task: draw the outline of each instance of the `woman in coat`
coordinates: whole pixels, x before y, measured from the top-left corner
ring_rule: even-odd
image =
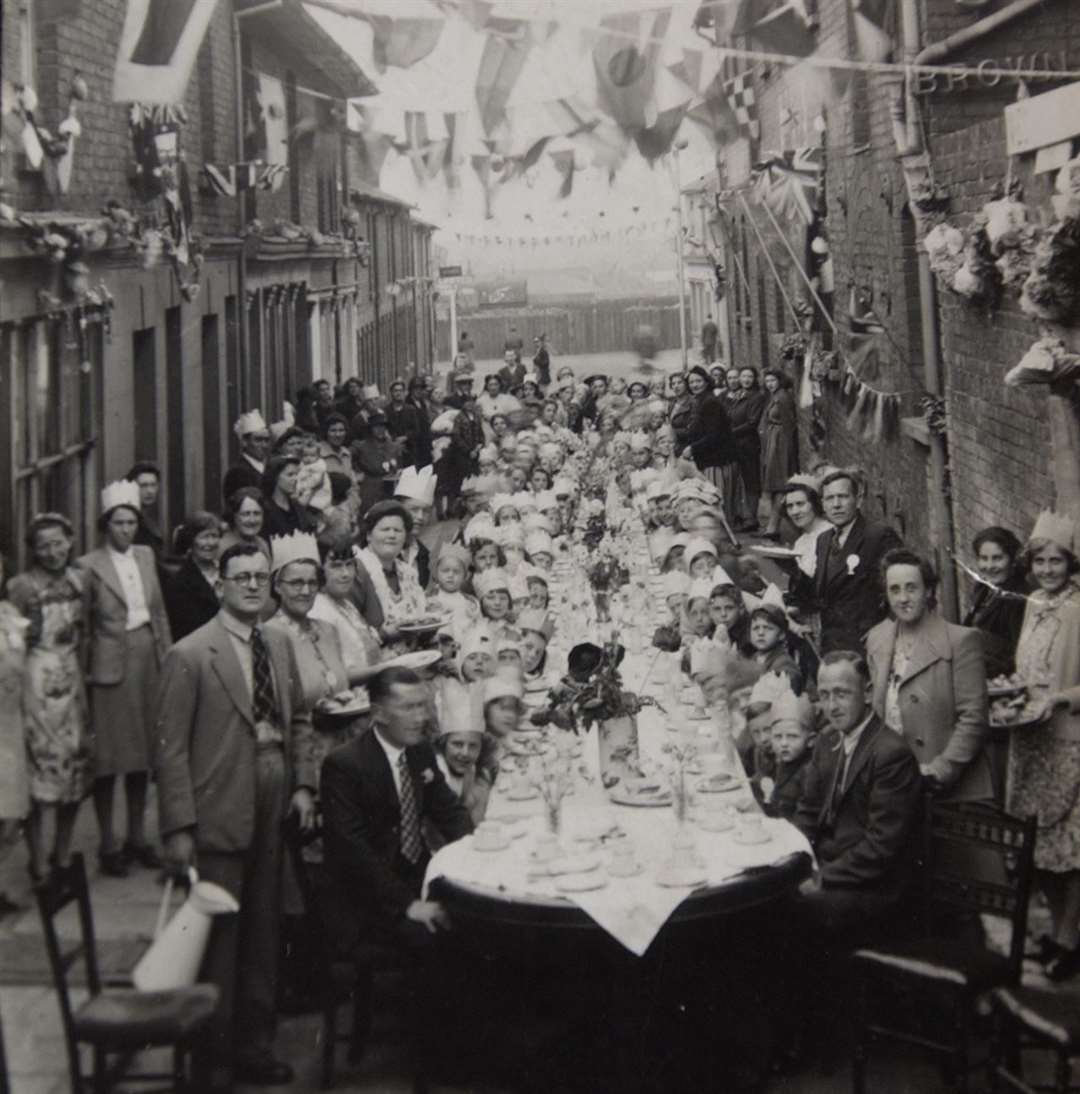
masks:
[[[357,476],[357,490],[360,500],[360,515],[387,496],[386,476],[394,476],[400,469],[401,446],[390,436],[386,417],[381,411],[370,416],[368,424],[370,433],[366,439],[355,444],[353,448],[353,466],[361,475]]]
[[[135,483],[113,483],[102,490],[102,513],[98,523],[106,541],[102,547],[82,557],[77,565],[85,581],[89,622],[89,658],[87,678],[95,740],[94,802],[101,838],[99,854],[102,871],[112,876],[126,876],[131,859],[151,869],[159,869],[162,861],[147,840],[144,823],[149,771],[155,742],[154,722],[159,672],[172,638],[152,549],[132,544],[138,529],[139,493]],[[127,808],[127,841],[119,848],[113,825],[116,776],[123,776]]]
[[[1047,977],[1059,981],[1080,972],[1080,585],[1076,576],[1080,573],[1080,534],[1070,519],[1044,512],[1037,522],[1024,554],[1024,563],[1037,588],[1029,597],[1016,655],[1016,670],[1029,684],[1029,694],[1042,705],[1043,715],[1040,724],[1012,731],[1009,751],[1007,808],[1013,815],[1038,817],[1038,838],[1035,850],[1036,880],[1047,899],[1052,921],[1053,936],[1043,940],[1042,957]]]
[[[188,516],[177,533],[175,546],[184,559],[178,571],[166,579],[164,590],[166,607],[174,641],[178,641],[213,619],[218,613],[220,605],[217,593],[219,552],[222,538],[220,518],[207,511],[197,511]]]
[[[929,562],[907,549],[890,550],[880,564],[891,617],[869,630],[866,647],[872,682],[874,711],[888,726],[907,740],[924,775],[942,797],[952,800],[994,802],[1001,794],[996,786],[988,751],[988,711],[982,637],[977,631],[947,623],[936,611],[937,576]]]
[[[750,366],[742,366],[739,371],[740,388],[730,398],[727,409],[735,445],[735,453],[745,493],[744,519],[735,525],[737,531],[755,531],[758,527],[758,508],[761,491],[761,447],[758,429],[767,398],[759,386],[757,370]],[[740,515],[736,512],[732,512],[733,521]]]
[[[797,470],[798,458],[796,412],[788,378],[779,369],[767,369],[764,373],[764,386],[768,396],[759,424],[759,434],[761,445],[761,489],[768,497],[770,510],[766,533],[769,538],[777,538],[784,509],[783,502],[789,479]]]
[[[687,375],[687,381],[693,404],[682,457],[693,461],[702,474],[722,492],[725,514],[736,514],[741,511],[744,497],[736,456],[734,439],[728,415],[721,399],[712,393],[712,380],[702,366],[694,366]]]

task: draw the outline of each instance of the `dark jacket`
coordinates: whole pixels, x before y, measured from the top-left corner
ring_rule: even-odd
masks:
[[[821,653],[841,649],[862,650],[867,632],[885,617],[886,611],[880,574],[880,562],[887,552],[901,545],[901,540],[892,528],[884,524],[868,521],[860,512],[856,516],[846,541],[840,548],[834,549],[838,532],[835,527],[818,536],[814,592],[822,624]],[[848,558],[854,560],[849,568]]]
[[[843,769],[844,755],[840,736],[834,732],[822,734],[817,740],[804,778],[803,793],[793,820],[813,845],[820,866],[822,887],[870,890],[884,901],[899,900],[910,880],[915,855],[922,782],[918,764],[904,739],[887,728],[876,716],[872,714],[852,754],[843,788],[837,785]]]
[[[414,867],[400,854],[400,804],[390,765],[373,729],[330,753],[324,761],[320,783],[327,868],[341,896],[353,905],[354,918],[370,926],[390,926],[403,917],[410,904],[419,897],[426,855]],[[447,784],[427,743],[405,749],[406,761],[412,776],[421,824],[431,824],[448,843],[471,833],[473,825],[466,809]]]
[[[402,467],[412,465],[421,466],[420,457],[423,436],[425,432],[423,416],[417,408],[406,403],[399,408],[390,403],[385,410],[388,430],[391,438],[405,437],[400,454],[400,462]]]
[[[238,462],[227,470],[223,480],[222,492],[224,504],[227,508],[229,498],[239,489],[247,487],[261,488],[262,475],[250,462],[242,457]]]
[[[980,630],[984,635],[986,674],[988,680],[1000,675],[1011,675],[1015,670],[1015,656],[1027,602],[1023,575],[1015,574],[999,589],[978,585],[974,592],[970,609],[963,621],[964,626]]]
[[[736,456],[732,431],[728,415],[721,400],[709,392],[705,392],[695,400],[687,433],[687,442],[698,470],[722,466],[734,462]]]
[[[216,617],[220,608],[220,604],[216,592],[206,580],[193,560],[186,558],[176,573],[167,578],[163,588],[165,603],[174,641],[178,641]]]
[[[812,749],[808,748],[799,759],[791,763],[777,762],[772,776],[773,784],[770,795],[766,796],[761,785],[764,773],[756,774],[752,780],[752,787],[767,816],[794,819],[804,792],[804,785],[813,755]]]

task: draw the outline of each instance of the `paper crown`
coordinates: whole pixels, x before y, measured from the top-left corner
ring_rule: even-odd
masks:
[[[275,573],[290,563],[298,561],[313,562],[318,565],[320,561],[319,547],[315,536],[307,533],[295,532],[288,535],[271,537],[270,544],[272,556],[270,572]]]
[[[436,565],[445,560],[453,560],[459,563],[468,571],[472,563],[472,556],[468,549],[463,545],[447,542],[439,548]]]
[[[711,555],[714,558],[718,557],[718,552],[716,546],[710,541],[700,536],[691,536],[686,544],[685,557],[689,565],[694,559],[694,558],[703,553]]]
[[[674,540],[674,533],[668,527],[659,527],[648,534],[647,540],[650,556],[654,563],[658,565],[662,563],[666,557]]]
[[[789,488],[804,487],[812,490],[816,493],[820,493],[821,485],[821,481],[819,477],[804,473],[798,473],[790,477],[785,485]]]
[[[259,409],[253,409],[241,415],[237,420],[234,426],[234,433],[239,438],[249,434],[269,431],[268,427]]]
[[[466,544],[471,544],[475,541],[481,539],[494,541],[497,530],[491,513],[483,512],[473,516],[465,527],[463,537]]]
[[[451,433],[453,428],[454,422],[459,412],[457,409],[449,409],[441,412],[431,423],[431,430],[433,435],[447,435]]]
[[[708,601],[711,595],[714,585],[710,578],[700,578],[691,581],[687,590],[687,602],[697,599],[704,599]]]
[[[684,571],[674,569],[663,576],[663,595],[665,599],[675,595],[686,595],[690,587],[690,579]]]
[[[522,574],[526,581],[538,581],[548,586],[550,581],[549,574],[544,570],[536,566],[527,564],[524,564],[519,567],[518,573]]]
[[[509,590],[512,601],[517,602],[528,600],[530,596],[526,574],[520,566],[510,577]]]
[[[483,654],[494,657],[495,650],[493,637],[487,626],[475,625],[459,640],[459,650],[458,654],[459,666],[465,658],[473,654]]]
[[[482,734],[485,730],[482,708],[482,688],[450,677],[442,679],[437,698],[437,720],[439,737],[454,733],[473,733]]]
[[[521,700],[523,695],[523,687],[519,675],[515,672],[498,671],[485,681],[483,696],[484,705],[501,698],[511,697]]]
[[[565,475],[556,478],[553,483],[552,490],[556,498],[569,498],[575,495],[577,488],[576,484],[574,480]]]
[[[537,510],[542,513],[558,509],[558,499],[554,490],[555,489],[539,491],[535,496],[535,501]]]
[[[533,556],[542,553],[553,555],[554,549],[551,537],[545,532],[538,529],[531,532],[525,537],[524,548],[527,556]]]
[[[499,487],[501,481],[496,475],[488,475],[470,476],[463,481],[461,489],[462,494],[486,496],[492,496]]]
[[[758,703],[769,704],[770,706],[787,693],[791,693],[790,681],[787,675],[781,672],[766,672],[755,682],[748,699],[751,704]]]
[[[129,480],[118,480],[107,485],[101,492],[101,510],[103,514],[120,505],[131,507],[137,512],[141,511],[140,491],[137,483]]]
[[[1078,549],[1077,540],[1077,531],[1075,523],[1066,516],[1044,509],[1040,514],[1032,531],[1029,542],[1041,539],[1049,540],[1063,549],[1075,555]]]
[[[629,480],[632,493],[639,494],[646,493],[649,487],[659,477],[659,471],[651,468],[645,468],[645,469],[630,471]]]
[[[642,431],[635,431],[630,433],[628,442],[631,450],[651,450],[652,446],[652,440],[646,432]]]
[[[562,445],[556,440],[545,440],[540,445],[539,450],[540,456],[561,456],[563,452]]]
[[[528,383],[532,383],[537,386],[539,386],[539,380],[537,374],[529,372],[524,375],[522,379],[522,384]]]
[[[489,444],[481,447],[477,457],[480,462],[496,462],[499,457],[499,450],[497,446],[493,444]]]
[[[495,529],[494,538],[496,543],[506,549],[524,549],[525,533],[521,523],[512,521]]]
[[[270,424],[269,429],[272,439],[276,441],[279,438],[287,431],[295,426],[296,419],[295,410],[290,402],[284,400],[281,419]]]
[[[365,400],[372,400],[380,398],[380,392],[377,384],[369,384],[362,387],[362,398]]]
[[[554,620],[547,612],[537,609],[529,609],[518,614],[517,625],[522,632],[531,631],[540,635],[544,638],[545,642],[549,642],[555,628]]]
[[[518,510],[521,514],[538,511],[537,495],[526,491],[519,491],[511,495],[512,499],[512,503]]]
[[[734,584],[730,576],[722,566],[718,565],[714,567],[711,575],[708,579],[711,589],[715,589],[722,586],[730,586]]]
[[[514,496],[508,493],[496,493],[491,497],[490,504],[490,508],[492,513],[498,516],[503,509],[508,507],[518,512],[518,507],[514,500]]]
[[[689,645],[690,675],[696,678],[703,676],[715,676],[724,672],[727,664],[734,656],[732,645],[723,628],[718,628],[717,636],[713,638],[696,638]]]
[[[807,695],[796,696],[789,686],[772,704],[770,713],[773,727],[779,722],[795,722],[807,731],[813,727],[814,715],[813,707]]]
[[[473,578],[473,586],[477,596],[482,597],[492,592],[499,591],[510,592],[510,578],[506,571],[498,566],[480,572]]]
[[[430,464],[418,470],[414,465],[404,468],[394,489],[394,496],[414,500],[429,508],[433,505],[436,486],[436,478],[434,469]]]

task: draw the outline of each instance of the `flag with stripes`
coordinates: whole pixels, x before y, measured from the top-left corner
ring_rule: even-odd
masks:
[[[259,161],[254,161],[220,167],[208,163],[203,165],[203,181],[211,192],[233,198],[239,193],[253,189],[276,190],[279,186],[287,169],[284,165],[274,164],[267,165]]]
[[[116,102],[135,102],[153,104],[182,103],[197,54],[216,6],[217,0],[128,0],[114,74],[112,98]]]
[[[752,141],[758,141],[760,134],[760,129],[754,88],[749,72],[738,70],[739,60],[730,53],[723,57],[721,72],[724,92],[740,130]]]

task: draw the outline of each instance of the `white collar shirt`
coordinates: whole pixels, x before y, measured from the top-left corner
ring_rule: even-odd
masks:
[[[871,710],[857,727],[841,738],[841,742],[843,754],[843,770],[839,785],[841,789],[846,788],[849,769],[854,752],[873,715]]]
[[[401,776],[399,768],[399,762],[404,750],[388,742],[379,730],[382,728],[377,725],[371,727],[376,739],[385,754],[389,764],[396,791],[400,802],[401,794]]]
[[[119,578],[127,607],[126,631],[130,632],[150,623],[150,616],[146,593],[134,551],[130,549],[122,553],[109,546],[106,549]]]

